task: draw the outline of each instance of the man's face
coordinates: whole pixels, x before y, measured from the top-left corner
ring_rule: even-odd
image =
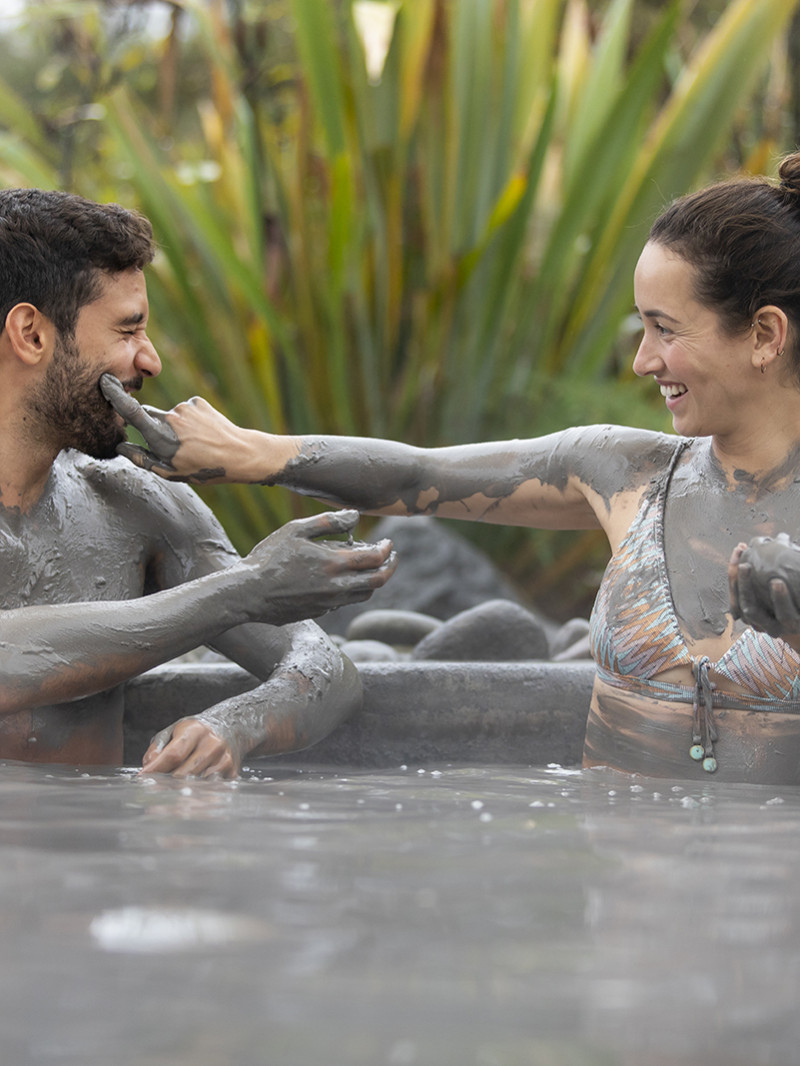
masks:
[[[74,337],[59,337],[44,376],[30,402],[30,409],[36,416],[38,430],[58,448],[73,448],[99,459],[115,457],[117,445],[126,438],[122,421],[100,392],[98,382],[103,372],[111,372],[130,393],[140,389],[145,376],[155,376],[161,369],[160,360],[146,334],[148,307],[144,276],[138,269],[104,277],[100,296],[80,310]]]

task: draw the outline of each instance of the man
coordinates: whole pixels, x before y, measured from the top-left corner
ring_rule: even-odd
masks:
[[[168,485],[114,456],[125,434],[122,420],[102,396],[97,382],[105,372],[116,377],[129,396],[162,367],[147,334],[148,308],[144,269],[155,253],[149,221],[116,205],[100,205],[66,193],[14,189],[0,191],[0,592],[0,758],[89,765],[120,764],[122,756],[123,681],[204,643],[223,653],[262,679],[255,690],[178,721],[153,739],[142,764],[147,772],[234,777],[247,754],[293,750],[319,739],[359,706],[361,691],[356,671],[308,618],[342,604],[365,599],[395,570],[391,545],[316,541],[317,536],[350,532],[359,514],[349,510],[287,524],[240,559],[211,513],[187,486]]]

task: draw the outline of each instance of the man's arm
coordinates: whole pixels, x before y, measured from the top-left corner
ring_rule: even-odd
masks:
[[[177,776],[236,775],[247,753],[270,754],[302,748],[321,738],[361,705],[361,684],[355,669],[313,622],[282,626],[254,624],[229,627],[205,642],[263,680],[247,694],[221,702],[203,712],[181,720],[157,736],[146,753],[143,768],[146,772],[171,772]],[[237,566],[238,557],[218,521],[196,494],[182,485],[174,486],[127,469],[149,488],[136,494],[144,507],[158,507],[159,523],[150,577],[153,588],[171,588]],[[338,587],[339,577],[334,577],[326,566],[323,580],[313,577],[310,555],[293,547],[271,554],[280,571],[267,581],[264,593],[289,597],[294,613],[287,621],[322,613],[318,600]],[[388,541],[373,546],[333,541],[312,546],[338,556],[348,584],[366,582],[369,587],[347,600],[364,599],[392,574],[396,563]],[[344,512],[310,519],[315,529],[319,518],[348,533],[358,512]],[[131,487],[126,476],[117,485],[121,494]],[[364,554],[373,572],[360,570]],[[357,567],[355,578],[347,572],[349,567]]]
[[[262,620],[278,626],[321,613],[341,605],[366,599],[388,579],[395,566],[389,542],[373,545],[318,541],[313,538],[350,532],[357,519],[357,512],[339,512],[291,522],[257,545],[248,556],[213,572],[209,566],[192,580],[135,600],[34,606],[0,611],[0,714],[62,703],[105,690],[244,623]]]
[[[300,750],[323,738],[361,706],[362,690],[357,670],[312,621],[275,629],[265,626],[243,626],[213,641],[214,647],[265,679],[262,684],[247,692],[227,699],[196,715],[179,721],[155,736],[143,759],[143,772],[170,772],[177,776],[236,776],[247,756],[260,756]],[[278,648],[281,656],[272,670],[267,665]]]

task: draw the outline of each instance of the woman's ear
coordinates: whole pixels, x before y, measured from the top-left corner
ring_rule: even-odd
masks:
[[[55,344],[55,328],[51,320],[44,315],[31,303],[18,303],[8,313],[5,323],[5,331],[16,356],[23,362],[31,366],[37,365],[52,352]]]
[[[789,324],[787,315],[777,306],[769,305],[759,309],[753,319],[754,333],[754,341],[752,361],[754,366],[762,370],[776,358],[782,355],[788,342]]]

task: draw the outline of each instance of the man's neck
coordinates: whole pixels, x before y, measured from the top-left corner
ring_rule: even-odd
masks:
[[[21,513],[29,512],[40,500],[47,484],[55,460],[58,453],[40,446],[36,448],[25,447],[21,441],[9,442],[7,436],[0,434],[0,508]]]

